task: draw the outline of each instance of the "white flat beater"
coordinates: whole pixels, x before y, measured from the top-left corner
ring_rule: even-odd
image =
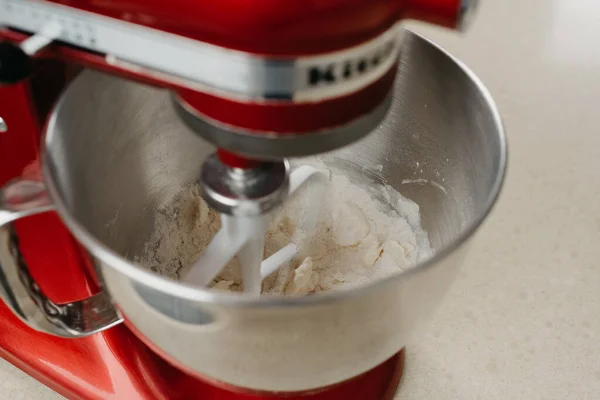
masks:
[[[298,243],[290,243],[279,250],[268,258],[263,260],[264,252],[264,238],[267,227],[267,215],[249,216],[236,216],[221,214],[222,226],[206,249],[202,253],[199,258],[190,268],[183,281],[204,287],[209,285],[235,255],[238,255],[242,277],[244,292],[257,295],[261,292],[262,281],[296,256],[298,249]],[[305,165],[294,169],[289,175],[289,185],[288,196],[292,195],[309,180],[313,180],[314,184],[309,193],[309,204],[319,205],[323,200],[327,178],[326,174],[313,167]],[[301,231],[309,235],[315,229],[319,216],[319,206],[308,209],[298,224]]]

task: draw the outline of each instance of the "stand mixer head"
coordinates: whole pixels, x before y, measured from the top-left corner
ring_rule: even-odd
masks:
[[[281,187],[264,187],[258,182],[275,180],[285,185],[283,157],[310,155],[336,149],[363,137],[380,123],[387,109],[396,71],[396,63],[401,36],[398,21],[405,18],[415,18],[461,29],[475,6],[475,0],[381,0],[366,2],[361,0],[316,2],[268,0],[257,2],[229,1],[177,2],[161,3],[75,0],[63,2],[30,0],[0,0],[0,39],[4,38],[0,52],[0,83],[6,84],[27,78],[35,66],[34,58],[50,57],[99,69],[173,90],[176,108],[182,119],[196,132],[219,148],[218,157],[204,164],[210,171],[202,176],[218,174],[225,187],[232,178],[227,169],[253,169],[252,175],[266,175],[243,187],[256,198],[286,191]],[[208,200],[223,213],[238,214],[236,206],[230,207],[209,189]],[[280,203],[284,196],[273,195],[267,206],[260,207],[263,212]],[[220,182],[203,180],[210,187]],[[34,33],[17,47],[17,43]]]

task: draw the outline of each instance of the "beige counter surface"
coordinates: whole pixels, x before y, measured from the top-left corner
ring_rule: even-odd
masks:
[[[509,166],[505,187],[498,205],[474,242],[466,264],[426,334],[408,349],[407,372],[398,399],[600,399],[600,125],[600,2],[596,0],[483,0],[479,15],[465,39],[436,30],[416,28],[461,59],[479,75],[497,101],[505,123],[509,144]]]
[[[442,399],[600,399],[600,143],[600,0],[481,0],[480,12],[469,32],[463,36],[411,24],[461,59],[478,74],[491,91],[501,110],[509,138],[509,168],[505,187],[498,205],[474,241],[465,266],[426,332],[408,348],[407,369],[398,398],[403,400]],[[61,397],[4,362],[0,362],[0,399],[55,399]]]

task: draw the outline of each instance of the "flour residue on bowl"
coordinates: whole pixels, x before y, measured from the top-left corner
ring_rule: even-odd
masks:
[[[322,163],[312,164],[326,173],[329,177],[321,204],[309,204],[307,199],[315,199],[307,194],[311,189],[310,183],[271,215],[265,239],[265,258],[291,242],[298,244],[298,254],[278,271],[263,281],[262,294],[304,295],[326,291],[337,291],[356,287],[391,276],[409,268],[432,254],[427,235],[421,228],[418,205],[402,196],[391,187],[383,185],[358,186],[341,173],[329,171]],[[184,189],[170,202],[155,213],[155,230],[145,245],[144,252],[134,260],[159,274],[177,279],[183,277],[220,227],[220,215],[205,204],[195,183]],[[210,285],[216,289],[237,291],[242,289],[238,259],[234,258]],[[300,221],[314,208],[318,208],[319,220],[313,232],[302,232],[298,227]]]

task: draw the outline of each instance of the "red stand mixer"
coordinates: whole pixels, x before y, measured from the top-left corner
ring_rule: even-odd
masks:
[[[475,6],[473,0],[411,0],[237,1],[63,0],[0,0],[0,184],[25,174],[35,174],[43,125],[59,93],[82,68],[91,68],[173,91],[174,106],[184,123],[220,149],[203,167],[205,200],[213,207],[224,214],[239,215],[247,212],[242,200],[250,195],[259,207],[251,212],[263,214],[282,202],[287,176],[284,157],[305,156],[333,150],[364,137],[381,122],[389,107],[400,41],[398,21],[409,18],[460,29]],[[302,393],[257,393],[199,379],[165,361],[137,337],[133,326],[124,326],[119,315],[101,331],[80,331],[70,339],[31,330],[2,304],[1,311],[0,356],[68,398],[95,399],[252,399],[265,398],[330,399],[337,398],[392,399],[402,371],[403,352],[365,374],[333,386]],[[98,291],[99,283],[83,251],[53,212],[14,222],[14,230],[33,279],[41,284],[44,294],[56,304],[76,304],[76,300],[88,298]],[[232,178],[240,171],[255,180],[282,184],[247,185]]]

